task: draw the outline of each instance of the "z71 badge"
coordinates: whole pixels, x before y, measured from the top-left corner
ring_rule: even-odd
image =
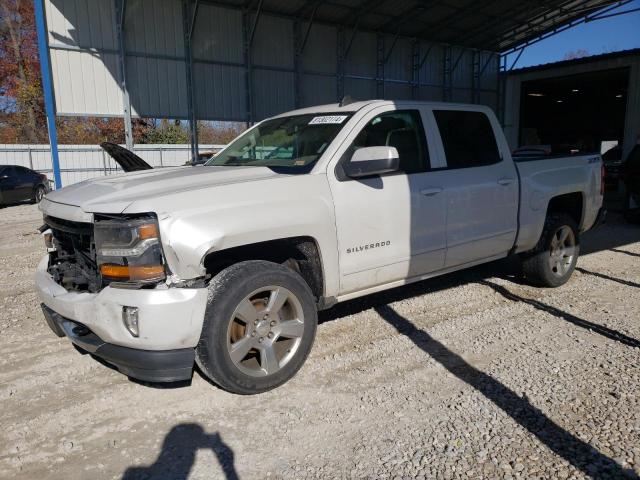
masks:
[[[378,242],[374,243],[347,248],[346,252],[347,254],[360,252],[362,251],[369,250],[382,247],[388,246],[392,243],[389,241],[381,241],[383,242]]]

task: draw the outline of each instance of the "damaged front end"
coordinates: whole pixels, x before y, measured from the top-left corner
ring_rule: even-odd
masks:
[[[98,292],[102,287],[102,280],[97,266],[93,224],[66,220],[45,215],[44,220],[45,224],[42,228],[49,252],[49,263],[48,272],[53,277],[54,281],[69,291],[79,291]],[[51,238],[46,238],[47,228],[51,233]]]
[[[42,229],[49,252],[49,262],[48,271],[56,283],[62,286],[68,291],[89,292],[94,293],[109,285],[122,288],[137,288],[154,287],[164,281],[169,273],[162,250],[157,219],[152,213],[132,216],[96,216],[93,223],[71,221],[45,215]]]

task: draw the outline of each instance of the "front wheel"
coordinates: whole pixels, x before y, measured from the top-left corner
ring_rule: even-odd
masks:
[[[306,360],[314,341],[317,324],[317,314],[313,295],[307,284],[297,273],[281,265],[265,261],[245,261],[231,266],[216,275],[209,284],[209,295],[201,337],[196,350],[196,362],[204,374],[222,388],[237,394],[256,394],[278,387],[294,376]]]
[[[34,193],[34,202],[36,203],[40,203],[46,193],[46,192],[45,188],[41,185],[36,188],[36,189]]]
[[[523,272],[526,279],[539,286],[550,287],[559,287],[568,281],[574,271],[579,254],[579,233],[577,225],[569,215],[558,213],[548,214],[540,240],[534,250],[523,255]]]

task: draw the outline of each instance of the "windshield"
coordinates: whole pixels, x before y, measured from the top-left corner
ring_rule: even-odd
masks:
[[[218,154],[206,162],[205,166],[262,166],[289,169],[294,173],[308,172],[326,149],[350,116],[342,114],[309,114],[277,118],[265,121],[239,137]]]

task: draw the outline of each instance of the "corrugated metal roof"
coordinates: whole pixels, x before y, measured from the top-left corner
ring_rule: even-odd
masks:
[[[396,34],[444,43],[494,51],[504,51],[579,18],[590,12],[613,4],[612,0],[548,0],[542,1],[520,0],[482,0],[340,0],[319,1],[311,0],[263,0],[262,12],[287,16],[308,17],[318,3],[315,19],[320,22],[333,23],[351,28],[357,25],[358,29]],[[203,0],[209,3],[255,9],[258,2],[254,0],[244,4],[236,0]]]

